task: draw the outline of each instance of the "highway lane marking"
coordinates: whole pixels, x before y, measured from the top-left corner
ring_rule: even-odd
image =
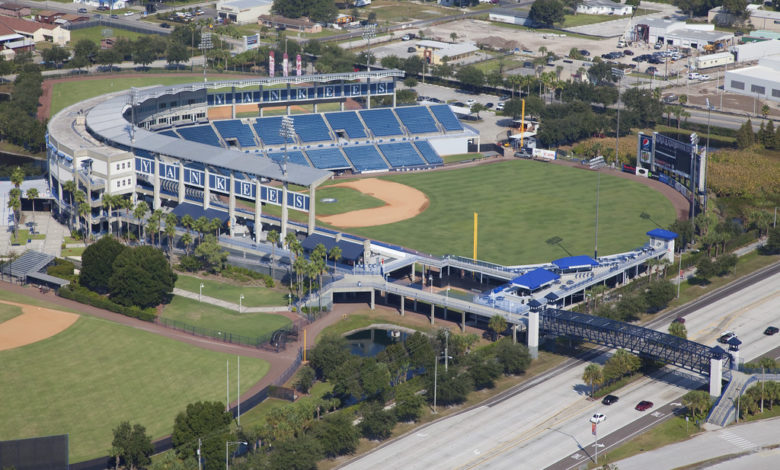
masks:
[[[704,339],[711,339],[710,336],[714,331],[722,331],[728,329],[728,326],[735,320],[748,311],[753,309],[758,306],[775,299],[780,296],[780,291],[775,291],[775,292],[757,300],[725,316],[725,324],[723,320],[711,323],[707,326],[698,330],[694,336],[688,339],[698,342],[703,342]]]

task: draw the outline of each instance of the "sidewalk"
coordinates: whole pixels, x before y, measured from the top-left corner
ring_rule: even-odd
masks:
[[[242,313],[276,313],[281,312],[286,313],[291,311],[289,306],[252,307],[241,306],[240,310],[238,304],[195,293],[174,287],[173,294],[202,302],[203,302]]]

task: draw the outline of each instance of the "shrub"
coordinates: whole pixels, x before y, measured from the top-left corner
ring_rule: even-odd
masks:
[[[187,255],[180,258],[180,262],[177,266],[178,270],[189,272],[196,272],[202,269],[202,264],[199,258],[195,256],[191,255]]]
[[[72,284],[58,289],[58,295],[71,300],[125,315],[131,317],[150,322],[154,321],[156,317],[154,309],[144,309],[134,306],[127,307],[114,303],[107,297],[91,291],[84,287]]]
[[[64,279],[71,280],[73,279],[75,266],[72,262],[59,258],[55,258],[55,264],[47,268],[47,274]]]

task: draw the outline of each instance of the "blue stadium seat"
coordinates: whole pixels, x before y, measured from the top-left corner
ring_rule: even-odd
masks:
[[[401,142],[399,143],[380,144],[378,146],[384,156],[391,166],[396,168],[407,167],[422,166],[426,164],[411,144],[407,142]]]
[[[420,153],[427,162],[432,165],[438,165],[443,164],[443,160],[441,158],[433,148],[428,141],[422,140],[414,142],[414,144]]]
[[[344,147],[344,152],[352,163],[356,170],[360,171],[381,170],[389,169],[374,145],[368,145],[366,146],[358,146]]]
[[[411,106],[409,107],[396,108],[395,112],[411,134],[435,133],[439,131],[435,121],[426,107],[422,106]]]
[[[448,131],[454,131],[463,130],[463,127],[448,105],[444,104],[440,105],[432,106],[429,108],[436,118],[443,126]]]
[[[359,111],[360,115],[367,126],[373,133],[375,137],[395,136],[404,135],[394,114],[391,109],[373,109]]]
[[[236,139],[240,147],[244,148],[257,146],[251,128],[239,120],[226,120],[224,121],[214,121],[213,123],[217,130],[223,138],[223,140],[230,139]]]
[[[306,153],[315,168],[324,169],[346,169],[351,167],[346,160],[339,148],[324,148],[322,149],[308,150]]]
[[[180,136],[173,130],[171,129],[163,131],[157,133],[159,134],[171,137],[180,138]]]
[[[312,166],[309,162],[305,157],[301,151],[288,151],[287,153],[289,162],[292,163],[305,166]],[[268,157],[278,163],[281,162],[284,156],[284,152],[274,152],[268,154]]]
[[[282,118],[278,116],[276,117],[260,118],[256,120],[253,126],[257,134],[265,145],[281,145],[285,143],[283,138],[279,133],[281,126]],[[288,142],[289,144],[294,142]]]
[[[363,125],[358,117],[356,112],[352,111],[348,111],[344,112],[326,113],[325,117],[333,130],[343,130],[350,139],[363,138],[367,136]]]
[[[202,125],[200,126],[182,127],[177,129],[178,133],[185,139],[191,141],[205,144],[217,147],[222,147],[219,138],[211,125]]]
[[[330,132],[320,114],[304,114],[293,116],[293,122],[295,130],[302,142],[315,142],[328,141],[332,140]]]

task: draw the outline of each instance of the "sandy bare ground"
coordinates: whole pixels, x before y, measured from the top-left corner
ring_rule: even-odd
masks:
[[[0,324],[0,351],[12,349],[40,341],[60,333],[76,322],[80,315],[41,307],[11,302],[0,301],[5,304],[19,306],[22,310],[23,314]]]
[[[339,227],[366,227],[393,223],[414,217],[422,212],[427,208],[429,201],[424,193],[412,187],[398,183],[371,178],[335,184],[329,187],[348,187],[386,202],[384,206],[375,208],[352,211],[328,216],[318,217],[323,222]]]

